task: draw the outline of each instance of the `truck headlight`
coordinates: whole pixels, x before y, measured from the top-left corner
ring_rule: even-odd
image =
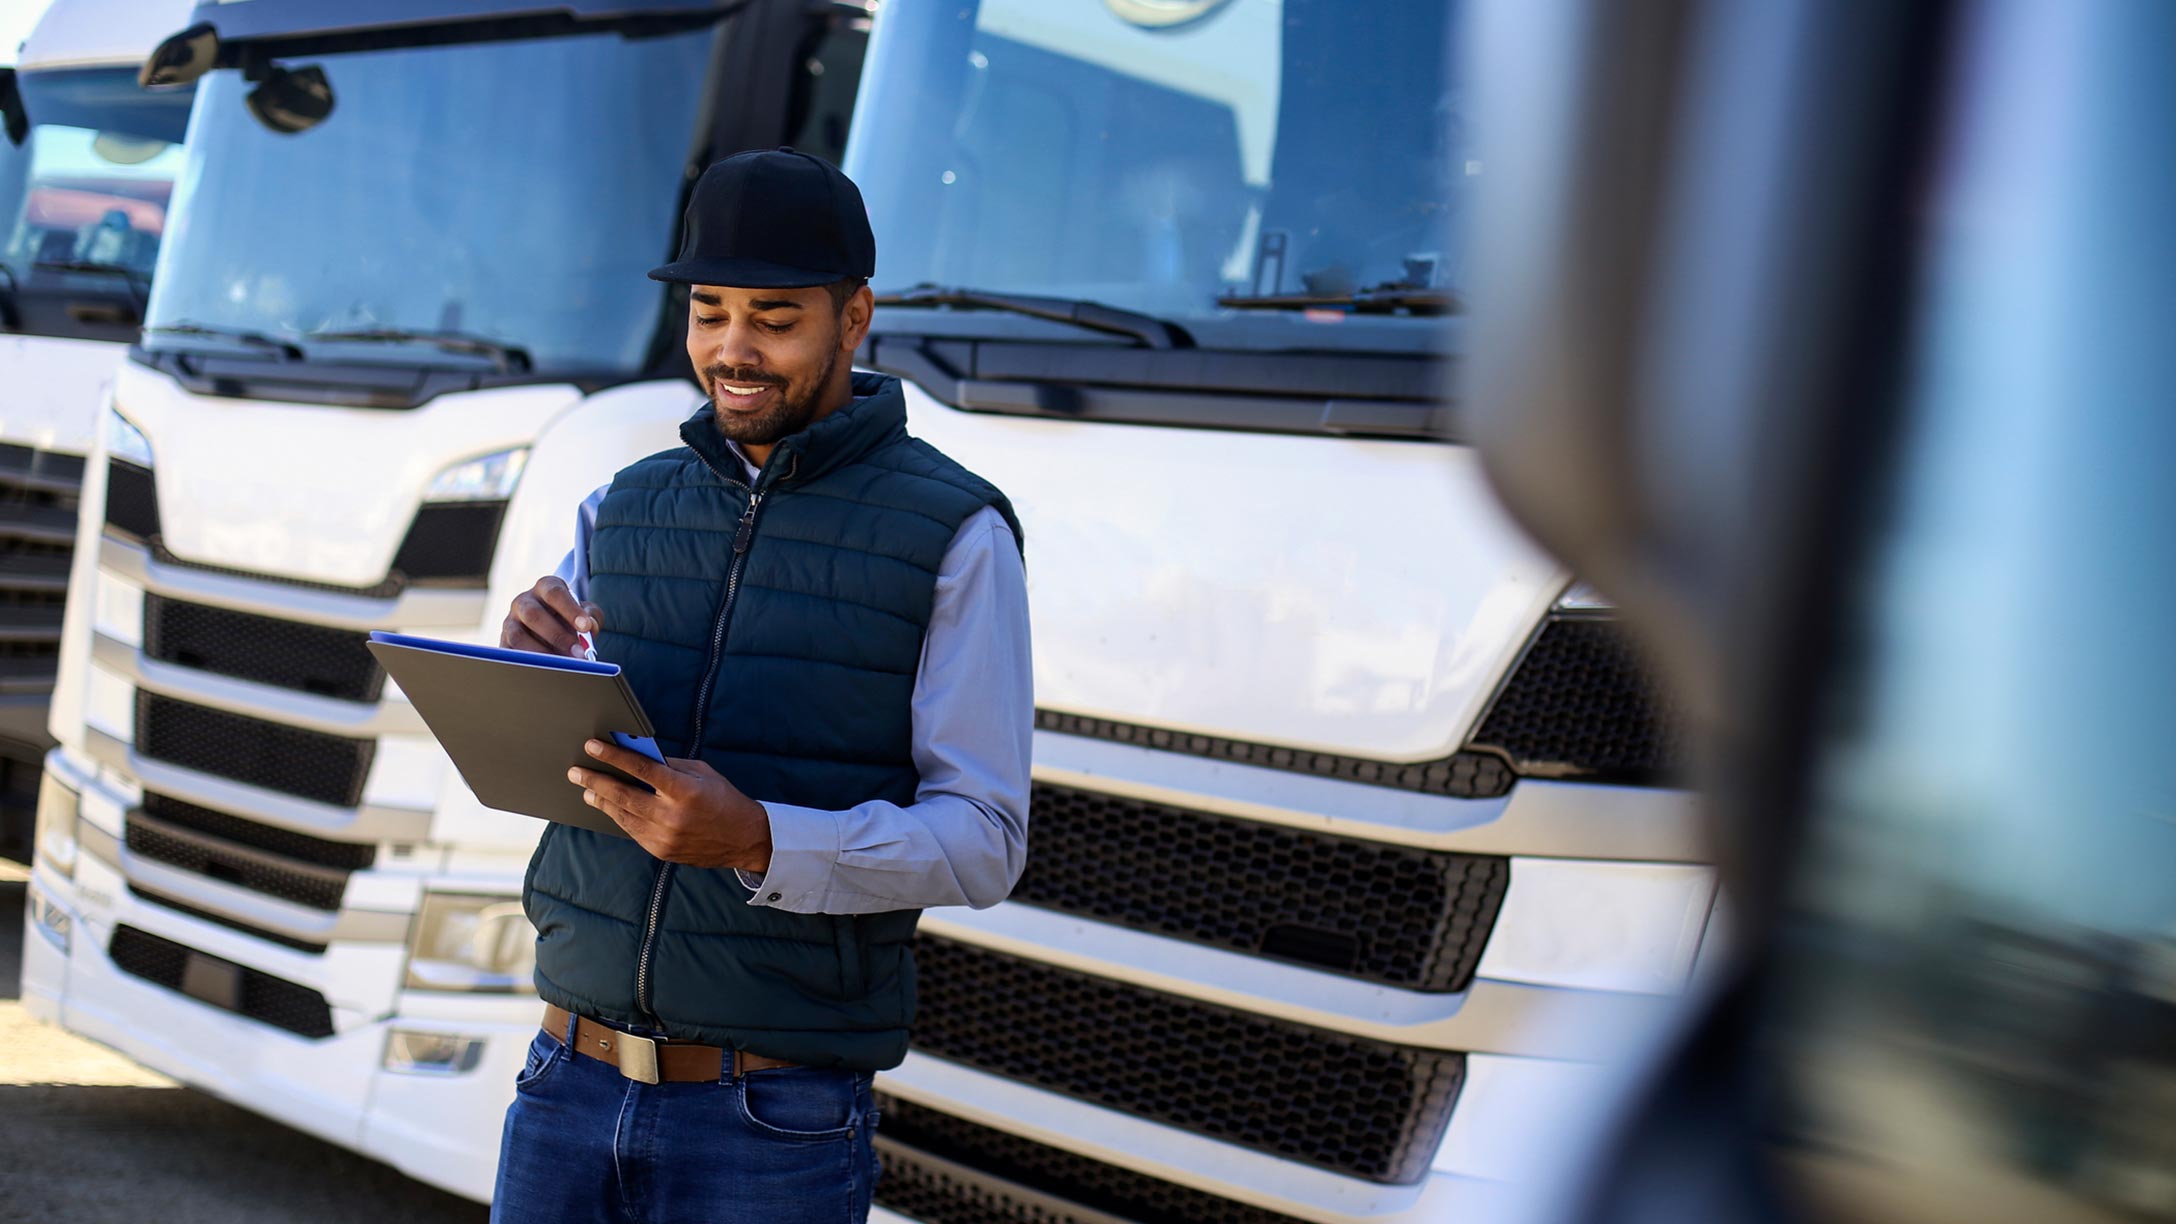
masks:
[[[526,464],[528,447],[511,449],[467,460],[449,467],[435,478],[425,494],[424,502],[504,501],[510,497]]]
[[[517,898],[432,892],[425,894],[412,940],[406,986],[413,989],[497,993],[532,993],[536,934]]]
[[[34,856],[48,862],[63,878],[71,878],[78,854],[76,830],[81,795],[65,785],[51,772],[43,775],[37,802],[34,835]]]
[[[142,431],[109,405],[106,412],[104,430],[106,443],[110,458],[122,460],[148,470],[153,466],[152,448]]]

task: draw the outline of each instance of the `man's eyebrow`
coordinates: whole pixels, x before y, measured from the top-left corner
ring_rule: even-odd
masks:
[[[722,306],[722,299],[718,294],[702,291],[697,291],[692,293],[693,300],[704,305],[715,306]]]
[[[781,309],[790,309],[799,310],[803,308],[801,303],[787,299],[755,299],[750,302],[750,309],[758,312]]]

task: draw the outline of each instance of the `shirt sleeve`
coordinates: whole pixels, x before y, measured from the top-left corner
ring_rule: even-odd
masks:
[[[567,585],[577,601],[588,600],[589,567],[588,562],[590,544],[601,503],[610,487],[609,483],[598,488],[578,506],[574,546],[554,571]]]
[[[873,801],[837,812],[766,802],[774,848],[766,874],[740,873],[742,882],[755,891],[750,904],[806,913],[851,914],[948,905],[988,908],[1007,897],[1025,865],[1033,724],[1033,700],[1028,606],[1024,570],[1013,534],[1001,515],[987,506],[962,524],[943,558],[911,702],[913,759],[921,779],[912,804]]]

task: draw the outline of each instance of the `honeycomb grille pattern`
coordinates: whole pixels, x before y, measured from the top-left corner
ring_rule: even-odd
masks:
[[[350,807],[358,803],[376,742],[319,734],[138,691],[137,742],[147,756],[183,767],[331,805]]]
[[[371,867],[376,855],[375,845],[334,841],[266,824],[189,803],[149,791],[143,797],[142,810],[160,821],[221,839],[315,865],[352,871]]]
[[[290,690],[358,702],[377,702],[383,690],[384,672],[366,647],[367,635],[147,595],[144,602],[145,649],[153,659]]]
[[[235,1013],[307,1038],[318,1039],[333,1036],[330,1007],[322,995],[312,989],[245,967],[240,967],[241,1003]],[[206,956],[177,943],[124,924],[117,927],[108,950],[112,959],[123,971],[173,990],[181,990],[191,956]]]
[[[1488,752],[1462,751],[1435,761],[1402,764],[1215,737],[1038,709],[1035,727],[1044,731],[1102,739],[1269,768],[1457,798],[1493,798],[1508,792],[1515,777],[1506,761]]]
[[[230,848],[211,839],[179,835],[163,829],[147,817],[133,816],[126,821],[126,844],[133,853],[212,879],[300,905],[328,911],[338,910],[345,890],[346,873],[302,865],[286,866],[264,853]]]
[[[240,921],[131,884],[129,888],[130,893],[139,898],[207,922],[222,926],[311,954],[321,954],[327,950],[328,944],[302,939]]]
[[[427,504],[420,508],[393,562],[393,570],[411,580],[438,585],[485,585],[507,504],[503,501],[461,503]]]
[[[1275,957],[1403,988],[1442,992],[1465,989],[1501,905],[1510,872],[1507,858],[1425,851],[1309,832],[1040,783],[1033,790],[1031,855],[1013,897],[1024,902],[1255,955]]]
[[[918,943],[920,1006],[913,1033],[917,1049],[1143,1118],[1346,1174],[1386,1183],[1411,1183],[1423,1176],[1438,1145],[1464,1077],[1464,1054],[1406,1047],[1311,1028],[1087,976],[926,935]]]
[[[878,1203],[928,1224],[1040,1224],[1098,1218],[1059,1212],[1010,1188],[1020,1187],[1140,1224],[1298,1224],[1292,1217],[1246,1205],[1036,1142],[879,1093],[878,1100],[884,1174],[875,1191]],[[992,1181],[963,1177],[947,1165],[962,1167]]]
[[[1682,711],[1660,695],[1622,627],[1615,620],[1559,616],[1547,621],[1484,719],[1472,743],[1506,753],[1521,774],[1647,782],[1665,781],[1681,767],[1685,746]]]
[[[105,522],[145,541],[159,536],[161,527],[154,477],[151,471],[124,460],[109,459]]]

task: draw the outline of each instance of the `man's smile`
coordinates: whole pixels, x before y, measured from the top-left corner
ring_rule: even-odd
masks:
[[[738,411],[746,411],[762,405],[767,394],[777,390],[776,383],[738,383],[719,381],[713,384],[719,406]]]

